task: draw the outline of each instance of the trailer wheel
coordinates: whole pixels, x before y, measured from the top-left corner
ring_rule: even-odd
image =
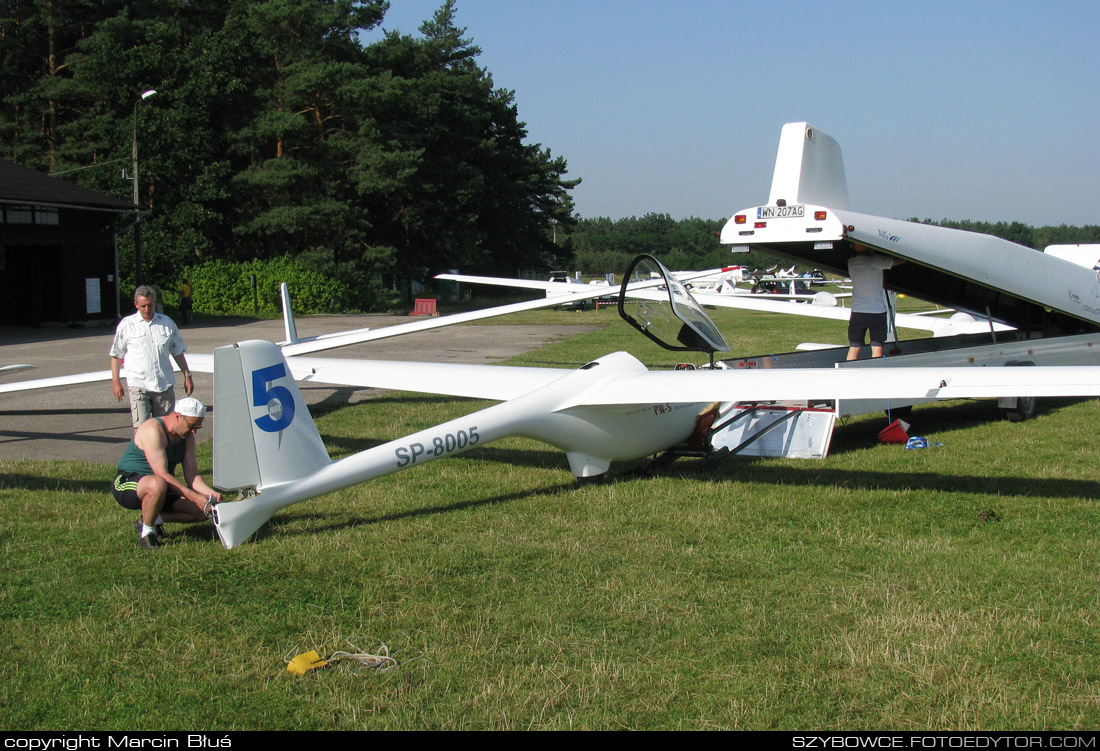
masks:
[[[1038,412],[1039,400],[1037,397],[1017,397],[1016,402],[1016,406],[1005,410],[1005,415],[1010,422],[1022,422],[1034,418]]]
[[[1005,409],[1005,415],[1010,422],[1022,422],[1034,418],[1038,412],[1039,400],[1037,397],[1017,397],[1015,401],[1015,406]],[[1028,361],[1013,361],[1005,364],[1006,367],[1019,366],[1033,366],[1035,363]]]

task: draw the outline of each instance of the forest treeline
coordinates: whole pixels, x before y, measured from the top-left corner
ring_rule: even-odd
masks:
[[[572,269],[591,275],[602,275],[610,271],[621,273],[637,253],[650,253],[673,269],[707,269],[736,264],[761,269],[789,263],[759,251],[733,255],[728,245],[721,245],[716,236],[727,219],[710,220],[695,218],[676,220],[666,214],[649,213],[643,216],[614,220],[605,218],[579,219],[568,235],[568,244],[574,253]],[[1032,227],[1018,222],[990,222],[918,219],[912,217],[911,221],[988,234],[1040,250],[1054,244],[1100,243],[1100,225]]]
[[[361,291],[357,303],[375,297],[365,292],[391,276],[415,280],[441,268],[456,267],[512,273],[523,267],[557,267],[568,251],[553,242],[554,230],[574,220],[566,161],[539,144],[529,144],[511,92],[494,86],[491,74],[476,62],[480,51],[456,23],[454,2],[447,0],[415,36],[394,32],[366,45],[360,34],[380,25],[388,5],[384,0],[68,0],[16,0],[0,8],[0,156],[130,201],[133,183],[119,174],[129,172],[134,135],[139,147],[139,205],[148,212],[142,226],[145,279],[170,287],[181,268],[213,260],[242,261],[290,256]],[[122,286],[133,280],[132,232],[119,237]]]
[[[1065,225],[1034,227],[1018,222],[989,222],[943,219],[939,221],[911,218],[909,221],[931,224],[968,231],[992,235],[1022,245],[1040,250],[1050,245],[1100,243],[1100,225],[1071,226]]]
[[[186,272],[215,278],[262,262],[281,272],[300,268],[337,282],[316,304],[338,308],[388,308],[416,282],[444,269],[499,275],[536,275],[551,270],[622,273],[633,255],[647,251],[677,270],[736,264],[765,268],[778,261],[760,253],[734,256],[715,238],[725,219],[677,218],[655,213],[621,219],[576,217],[565,159],[541,144],[529,144],[511,92],[495,86],[490,72],[478,64],[479,49],[458,24],[454,0],[445,0],[416,36],[392,32],[367,45],[362,34],[381,25],[389,3],[379,0],[10,0],[0,8],[0,157],[130,200],[132,149],[136,141],[139,157],[138,202],[143,210],[144,279],[171,291]],[[1036,248],[1055,243],[1100,242],[1100,227],[1048,227],[944,221],[939,224],[993,234]],[[120,288],[134,283],[133,232],[120,235]]]

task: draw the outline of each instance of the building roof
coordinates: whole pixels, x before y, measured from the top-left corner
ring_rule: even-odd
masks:
[[[135,211],[137,207],[130,202],[59,179],[5,160],[0,160],[0,202],[7,203],[17,202],[31,204],[81,208],[114,211],[122,213]]]

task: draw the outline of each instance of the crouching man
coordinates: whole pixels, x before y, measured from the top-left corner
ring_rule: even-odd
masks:
[[[189,397],[176,401],[173,412],[165,416],[147,420],[140,425],[119,462],[112,492],[119,504],[126,508],[141,511],[141,518],[135,523],[141,548],[150,549],[160,548],[164,522],[198,523],[209,519],[211,506],[221,501],[221,495],[211,488],[197,472],[195,433],[202,427],[206,408],[199,400]],[[175,478],[175,471],[179,464],[183,465],[186,485]]]

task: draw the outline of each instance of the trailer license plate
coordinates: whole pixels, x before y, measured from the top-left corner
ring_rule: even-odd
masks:
[[[793,218],[800,218],[805,216],[804,205],[791,205],[789,206],[766,206],[758,207],[758,219]]]

